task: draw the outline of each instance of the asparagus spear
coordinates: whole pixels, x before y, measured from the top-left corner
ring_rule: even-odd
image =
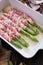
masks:
[[[21,38],[23,41],[24,39],[24,44],[25,42],[28,48],[29,45],[29,41],[28,43],[22,35]]]
[[[23,34],[24,34],[29,37],[29,38],[35,42],[39,42],[38,39],[33,36],[22,29],[20,32]]]
[[[43,34],[43,28],[38,25],[39,24],[34,23],[34,27],[35,25]]]
[[[21,37],[19,38],[16,37],[16,41],[17,39],[21,45],[25,47],[29,47],[28,46],[27,40],[26,42],[25,39]]]
[[[24,30],[32,35],[36,35],[36,33],[28,29]]]
[[[14,41],[15,40],[10,40],[12,41],[10,42],[18,48],[22,49],[21,45]]]
[[[13,65],[14,64],[10,61],[9,60],[9,65]]]
[[[39,34],[39,32],[36,27],[35,27],[30,24],[26,25],[36,34]]]

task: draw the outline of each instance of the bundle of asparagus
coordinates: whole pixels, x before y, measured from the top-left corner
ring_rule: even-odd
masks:
[[[2,35],[6,40],[10,42],[14,45],[19,48],[23,48],[21,47],[23,46],[27,48],[29,45],[29,44],[21,34],[21,32],[24,36],[25,35],[35,42],[39,42],[37,38],[35,36],[39,34],[38,28],[41,32],[43,32],[43,28],[42,28],[32,20],[33,19],[29,17],[29,16],[22,12],[14,8],[10,7],[7,8],[2,10],[5,12],[3,14],[0,18],[0,26],[1,24],[0,31],[0,35]]]
[[[29,44],[27,43],[27,41],[25,41],[25,39],[21,35],[19,32],[18,33],[15,27],[14,28],[11,25],[5,25],[4,22],[0,21],[0,24],[2,27],[0,27],[0,35],[2,35],[7,41],[11,42],[12,44],[15,45],[16,47],[18,47],[18,48],[22,48],[21,45],[25,47],[28,47]],[[4,24],[3,26],[2,24]],[[11,30],[13,30],[11,31]],[[19,41],[17,42],[17,41]],[[18,43],[18,42],[20,42]],[[6,26],[6,27],[5,27]],[[15,40],[15,41],[14,41]],[[20,43],[20,44],[19,44]]]
[[[14,21],[14,23],[13,22],[11,23],[14,27],[17,26],[17,23],[16,24],[14,24],[15,22],[17,22],[17,20],[18,20],[18,25],[20,28],[23,28],[26,32],[29,32],[30,34],[32,34],[32,35],[36,35],[36,31],[38,33],[38,30],[36,28],[33,29],[31,24],[28,24],[28,22],[27,19],[30,20],[29,22],[33,23],[33,22],[31,22],[31,18],[29,17],[27,18],[27,16],[20,11],[17,10],[17,11],[14,9],[14,11],[12,11],[12,13],[10,13],[11,11],[9,11],[9,8],[7,8],[6,10],[4,10],[5,11],[4,16],[5,16],[11,19],[12,21]],[[16,19],[16,18],[14,18],[14,16],[20,17]],[[32,30],[33,30],[33,31],[31,31],[27,27],[29,27]],[[13,8],[10,8],[10,10],[12,10]],[[14,12],[16,12],[16,14]],[[18,27],[15,27],[18,28]],[[20,14],[18,15],[18,14]],[[26,24],[24,25],[24,24]],[[26,27],[26,26],[28,26]],[[33,32],[33,31],[35,31]],[[10,13],[10,14],[9,13]],[[19,16],[20,15],[20,16]],[[13,17],[13,18],[12,18]],[[25,18],[25,19],[24,18]],[[27,18],[27,19],[26,19]],[[18,19],[19,19],[19,20]],[[21,22],[22,21],[22,22]],[[35,32],[35,33],[34,33]]]

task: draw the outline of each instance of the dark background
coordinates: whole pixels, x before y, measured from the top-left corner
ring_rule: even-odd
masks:
[[[21,61],[22,62],[23,62],[27,65],[43,65],[43,50],[39,50],[36,55],[32,58],[31,59],[27,59],[23,57],[12,48],[6,43],[1,39],[0,38],[2,46],[5,48],[9,50],[9,49],[12,50],[11,56],[11,60],[12,60],[14,65],[19,65]]]

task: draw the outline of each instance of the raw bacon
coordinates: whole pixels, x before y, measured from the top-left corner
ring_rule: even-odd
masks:
[[[22,12],[14,8],[11,8],[9,7],[5,9],[5,11],[1,17],[0,15],[0,35],[1,35],[8,41],[9,41],[14,38],[15,38],[15,36],[19,37],[20,35],[20,33],[19,33],[21,29],[25,29],[24,30],[28,27],[25,26],[29,23],[33,24],[33,21],[29,16]]]

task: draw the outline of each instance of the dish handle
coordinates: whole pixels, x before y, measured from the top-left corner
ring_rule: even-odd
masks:
[[[40,50],[41,48],[43,51],[43,42],[40,46]]]

